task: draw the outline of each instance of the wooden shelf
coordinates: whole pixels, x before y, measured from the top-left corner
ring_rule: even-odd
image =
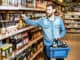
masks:
[[[43,48],[40,48],[30,59],[30,60],[34,60],[34,59],[39,53],[43,51]]]
[[[71,31],[71,32],[66,31],[69,33],[79,33],[80,35],[80,32],[75,32]]]
[[[80,20],[80,18],[66,18],[63,20]]]
[[[22,52],[33,44],[40,40],[43,36],[39,36],[39,37],[35,39],[32,41],[31,41],[21,49],[19,50],[14,51],[12,54],[13,55],[6,60],[9,60],[13,59]],[[41,48],[40,51],[38,51],[35,55],[35,56],[42,50]],[[34,57],[33,55],[33,57],[32,60]]]
[[[63,22],[66,24],[80,24],[80,22]]]
[[[68,29],[74,29],[72,28],[76,29],[80,29],[80,27],[76,28],[78,27],[65,27]]]
[[[24,31],[30,30],[30,29],[34,28],[34,26],[31,26],[24,28],[20,30],[7,34],[0,36],[0,40],[2,40],[11,36],[15,35]]]

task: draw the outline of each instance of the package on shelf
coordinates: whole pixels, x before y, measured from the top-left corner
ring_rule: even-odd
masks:
[[[17,31],[17,26],[19,25],[13,25],[15,26],[10,26],[6,28],[7,32],[9,33]]]
[[[25,7],[26,5],[26,0],[2,0],[2,5],[7,6],[12,6],[23,7],[21,6]]]
[[[21,48],[29,42],[28,32],[22,32],[24,33],[20,33],[10,38],[11,42],[12,40],[13,48],[14,50],[19,49]]]
[[[7,5],[7,0],[2,0],[2,5]]]
[[[28,38],[24,39],[24,45],[28,43],[29,42],[29,38],[27,37]]]
[[[3,60],[8,58],[11,54],[12,56],[12,50],[13,52],[12,48],[12,44],[3,44],[1,47],[1,55]]]
[[[0,30],[1,34],[1,35],[5,35],[6,33],[6,29],[7,28],[3,27],[0,29],[1,31]]]
[[[45,9],[46,7],[47,1],[36,0],[36,8],[40,8]]]
[[[16,45],[16,49],[20,49],[23,45],[23,42],[18,43]]]
[[[23,21],[21,20],[19,20],[18,25],[18,27],[16,28],[20,29],[24,27],[25,25]]]
[[[31,8],[35,6],[34,2],[35,4],[35,0],[26,0],[26,7],[31,7]]]

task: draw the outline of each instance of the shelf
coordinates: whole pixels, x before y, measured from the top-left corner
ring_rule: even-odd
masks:
[[[19,7],[9,6],[0,6],[0,10],[19,10]]]
[[[66,24],[80,24],[80,22],[63,22]]]
[[[67,33],[79,33],[80,35],[80,32],[71,32],[73,31]]]
[[[0,10],[27,10],[31,11],[29,10],[34,11],[45,11],[45,9],[33,8],[19,7],[9,6],[0,6]]]
[[[34,56],[30,58],[30,60],[34,60],[34,59],[39,53],[43,51],[43,48],[41,48],[33,55]]]
[[[20,30],[7,34],[0,36],[0,40],[2,40],[9,37],[17,34],[30,29],[34,28],[34,26],[31,26],[24,28]]]
[[[80,29],[80,27],[76,28],[78,27],[65,27],[68,29],[74,29],[72,28],[76,29]]]
[[[80,20],[80,18],[66,18],[63,20]]]
[[[33,44],[40,40],[43,36],[39,36],[39,37],[35,39],[32,41],[31,41],[21,49],[13,52],[11,57],[10,57],[6,60],[11,60],[17,56],[22,52]],[[35,55],[35,56],[42,50],[41,48],[40,51],[38,51]],[[34,57],[33,55],[33,57],[32,60]]]

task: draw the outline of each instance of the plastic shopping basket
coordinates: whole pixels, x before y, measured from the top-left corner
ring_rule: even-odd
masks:
[[[67,57],[70,50],[70,47],[68,46],[64,48],[57,48],[59,47],[53,48],[51,45],[50,47],[46,47],[46,52],[48,57],[53,58],[66,58]]]

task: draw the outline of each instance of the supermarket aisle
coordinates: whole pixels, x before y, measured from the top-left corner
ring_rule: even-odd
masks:
[[[79,53],[80,49],[80,40],[67,40],[68,44],[70,44],[71,48],[70,52],[68,56],[65,60],[80,60],[80,51]]]

